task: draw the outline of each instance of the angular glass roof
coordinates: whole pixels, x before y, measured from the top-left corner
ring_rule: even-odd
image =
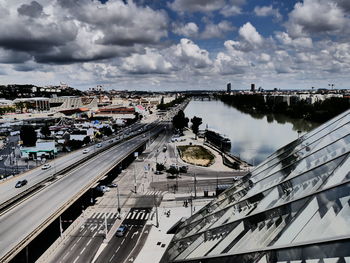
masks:
[[[161,262],[255,262],[259,263],[268,262],[288,262],[333,263],[350,262],[350,121],[350,110],[347,111],[278,150],[270,156],[252,171],[183,223],[173,238],[163,257]]]

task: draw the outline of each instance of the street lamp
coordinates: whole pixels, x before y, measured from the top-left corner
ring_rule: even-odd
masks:
[[[118,219],[122,218],[120,216],[121,209],[120,204],[119,187],[119,184],[117,184],[117,194],[118,208]]]

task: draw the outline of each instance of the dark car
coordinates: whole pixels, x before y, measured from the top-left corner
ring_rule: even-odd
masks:
[[[27,180],[25,179],[23,180],[21,180],[16,183],[15,188],[19,188],[27,184]]]
[[[179,167],[179,172],[182,173],[187,173],[188,169],[188,167],[186,166],[183,166]]]
[[[123,225],[121,225],[117,230],[116,235],[117,237],[121,237],[124,236],[127,231],[127,227]]]

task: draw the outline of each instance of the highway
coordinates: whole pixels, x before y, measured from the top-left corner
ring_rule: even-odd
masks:
[[[107,171],[148,140],[148,138],[141,135],[113,147],[93,157],[84,163],[70,171],[53,183],[47,185],[27,200],[23,200],[8,212],[0,216],[0,262],[7,261],[14,255],[13,249],[20,243],[23,248],[30,235],[34,236],[39,233],[38,229],[45,226],[51,222],[71,204],[73,197],[78,197],[96,183],[101,175],[106,173]],[[28,186],[36,180],[36,176],[41,177],[49,176],[52,172],[53,168],[43,172],[39,169],[34,169],[30,175],[26,174],[21,177],[28,178]],[[57,164],[56,170],[60,168],[68,163],[73,163],[83,155],[81,150],[69,156],[68,160],[60,160]],[[10,195],[16,190],[12,184],[7,183],[2,185],[3,188],[11,186]]]
[[[1,192],[0,200],[0,204],[2,204],[18,195],[19,194],[27,190],[35,185],[52,176],[62,170],[74,164],[87,156],[91,155],[100,148],[96,148],[96,145],[91,145],[91,146],[81,149],[65,155],[59,158],[55,159],[47,163],[51,164],[51,168],[44,170],[41,169],[41,166],[19,175],[6,180],[0,183],[0,194]],[[28,184],[20,188],[14,188],[16,182],[24,179],[28,180]],[[110,144],[110,139],[102,143],[104,148]],[[89,149],[89,153],[83,154],[83,149]],[[134,129],[138,129],[140,126],[139,124],[134,127]]]

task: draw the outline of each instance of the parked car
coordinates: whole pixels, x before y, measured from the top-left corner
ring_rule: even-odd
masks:
[[[83,154],[85,154],[89,153],[89,149],[84,149],[83,152]]]
[[[180,166],[179,168],[179,172],[182,173],[187,173],[188,169],[188,167],[186,166]]]
[[[96,189],[96,190],[104,193],[110,191],[110,188],[104,185],[99,185],[101,186],[97,186]]]
[[[97,148],[101,148],[102,147],[102,143],[98,143],[97,146]]]
[[[51,165],[49,164],[44,164],[41,169],[44,170],[51,168]]]
[[[25,179],[23,180],[21,180],[16,183],[15,188],[19,188],[27,184],[27,180]]]
[[[117,230],[116,235],[117,237],[121,237],[124,236],[127,231],[127,227],[125,225],[121,225]]]
[[[114,183],[110,183],[112,184],[108,184],[107,187],[114,188],[118,187],[118,185]]]

